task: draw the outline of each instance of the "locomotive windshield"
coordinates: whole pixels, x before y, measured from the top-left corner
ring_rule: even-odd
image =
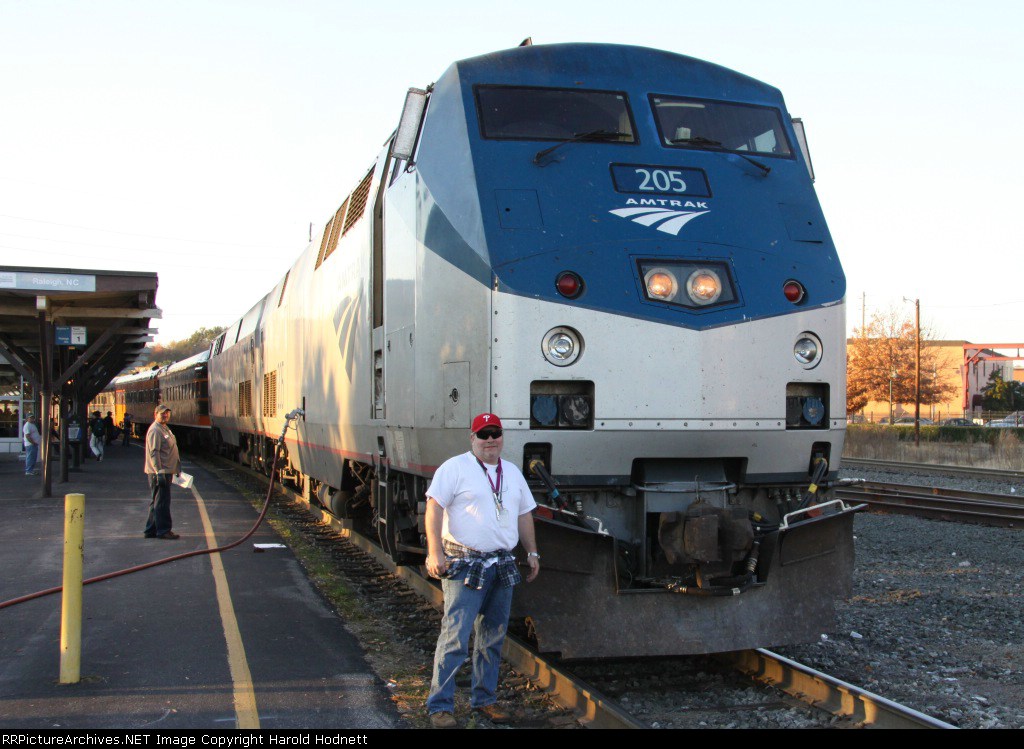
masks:
[[[663,144],[670,147],[724,150],[776,156],[791,156],[792,152],[777,109],[760,106],[664,96],[652,96],[651,100]]]
[[[582,134],[598,132],[608,133],[610,137],[601,140],[623,143],[636,143],[635,131],[626,93],[615,92],[498,86],[478,86],[475,91],[482,135],[489,139],[562,140],[578,138]]]

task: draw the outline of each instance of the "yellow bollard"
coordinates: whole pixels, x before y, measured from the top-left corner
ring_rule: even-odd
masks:
[[[66,494],[65,500],[64,556],[62,605],[60,669],[59,684],[76,684],[80,679],[83,565],[85,494]]]

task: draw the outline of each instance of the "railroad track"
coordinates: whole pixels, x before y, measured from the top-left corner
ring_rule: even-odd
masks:
[[[723,654],[718,657],[757,680],[770,685],[828,712],[879,728],[937,728],[950,729],[954,726],[908,707],[904,706],[764,649],[758,649]]]
[[[867,469],[898,472],[909,472],[927,475],[945,475],[984,480],[1016,482],[1024,482],[1024,472],[948,465],[938,465],[866,459],[852,459],[844,457],[841,461],[840,467],[844,469]]]
[[[946,723],[819,672],[766,650],[759,649],[715,655],[716,659],[757,681],[777,689],[816,709],[872,727],[899,728],[954,728]],[[532,650],[526,643],[510,634],[506,641],[503,656],[513,669],[551,697],[554,702],[573,712],[582,726],[593,728],[649,728],[648,724],[637,719],[623,706],[568,670]],[[443,608],[443,598],[439,587],[408,567],[398,567],[378,545],[358,532],[350,523],[326,513],[299,492],[289,487],[278,485],[279,490],[319,522],[330,527],[436,609]],[[269,480],[263,474],[223,459],[216,460],[263,482]]]
[[[889,512],[959,522],[965,522],[1005,527],[1024,527],[1024,499],[1013,495],[985,493],[935,487],[869,482],[836,489],[836,497],[847,501],[867,503],[872,511]]]

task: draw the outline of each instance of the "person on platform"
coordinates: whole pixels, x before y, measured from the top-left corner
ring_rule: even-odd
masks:
[[[41,440],[40,433],[35,423],[35,419],[33,414],[27,414],[25,420],[22,430],[23,434],[23,444],[26,453],[25,472],[26,476],[38,475],[39,471],[36,467],[38,459]]]
[[[105,435],[105,424],[100,411],[94,411],[92,417],[89,422],[90,449],[100,463],[104,458]]]
[[[122,446],[125,447],[129,446],[131,437],[132,421],[132,415],[126,412],[123,418],[122,426],[123,432]]]
[[[171,409],[165,405],[158,405],[154,412],[154,421],[147,431],[145,443],[145,465],[144,470],[148,477],[152,496],[149,515],[144,531],[144,537],[169,540],[178,539],[179,535],[173,532],[170,508],[171,500],[171,486],[174,476],[181,474],[181,463],[175,437],[168,425],[171,415]]]
[[[437,728],[456,728],[454,713],[455,673],[467,661],[470,632],[475,632],[470,707],[496,723],[509,721],[509,716],[497,703],[496,695],[502,647],[508,624],[514,586],[522,580],[512,550],[522,542],[530,570],[526,582],[533,582],[540,570],[532,513],[536,504],[524,477],[515,464],[502,460],[503,434],[501,421],[495,414],[484,413],[473,418],[470,437],[470,451],[447,460],[438,468],[427,491],[426,530],[428,545],[427,572],[443,581],[444,614],[436,647],[432,681],[427,703],[431,724]]]

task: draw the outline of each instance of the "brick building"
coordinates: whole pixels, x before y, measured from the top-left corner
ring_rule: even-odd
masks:
[[[1014,370],[1012,361],[989,361],[1001,355],[989,349],[980,349],[978,360],[967,368],[967,407],[964,406],[964,345],[970,345],[970,341],[958,340],[923,341],[924,346],[935,354],[935,374],[939,381],[952,386],[951,395],[941,403],[921,406],[921,417],[935,421],[951,417],[962,417],[971,418],[981,411],[981,391],[986,385],[992,372],[998,370],[1002,372],[1005,380],[1016,379],[1024,381],[1024,370]],[[866,422],[879,422],[889,417],[890,403],[886,401],[869,401],[860,413]],[[892,403],[893,418],[914,417],[914,403]]]

